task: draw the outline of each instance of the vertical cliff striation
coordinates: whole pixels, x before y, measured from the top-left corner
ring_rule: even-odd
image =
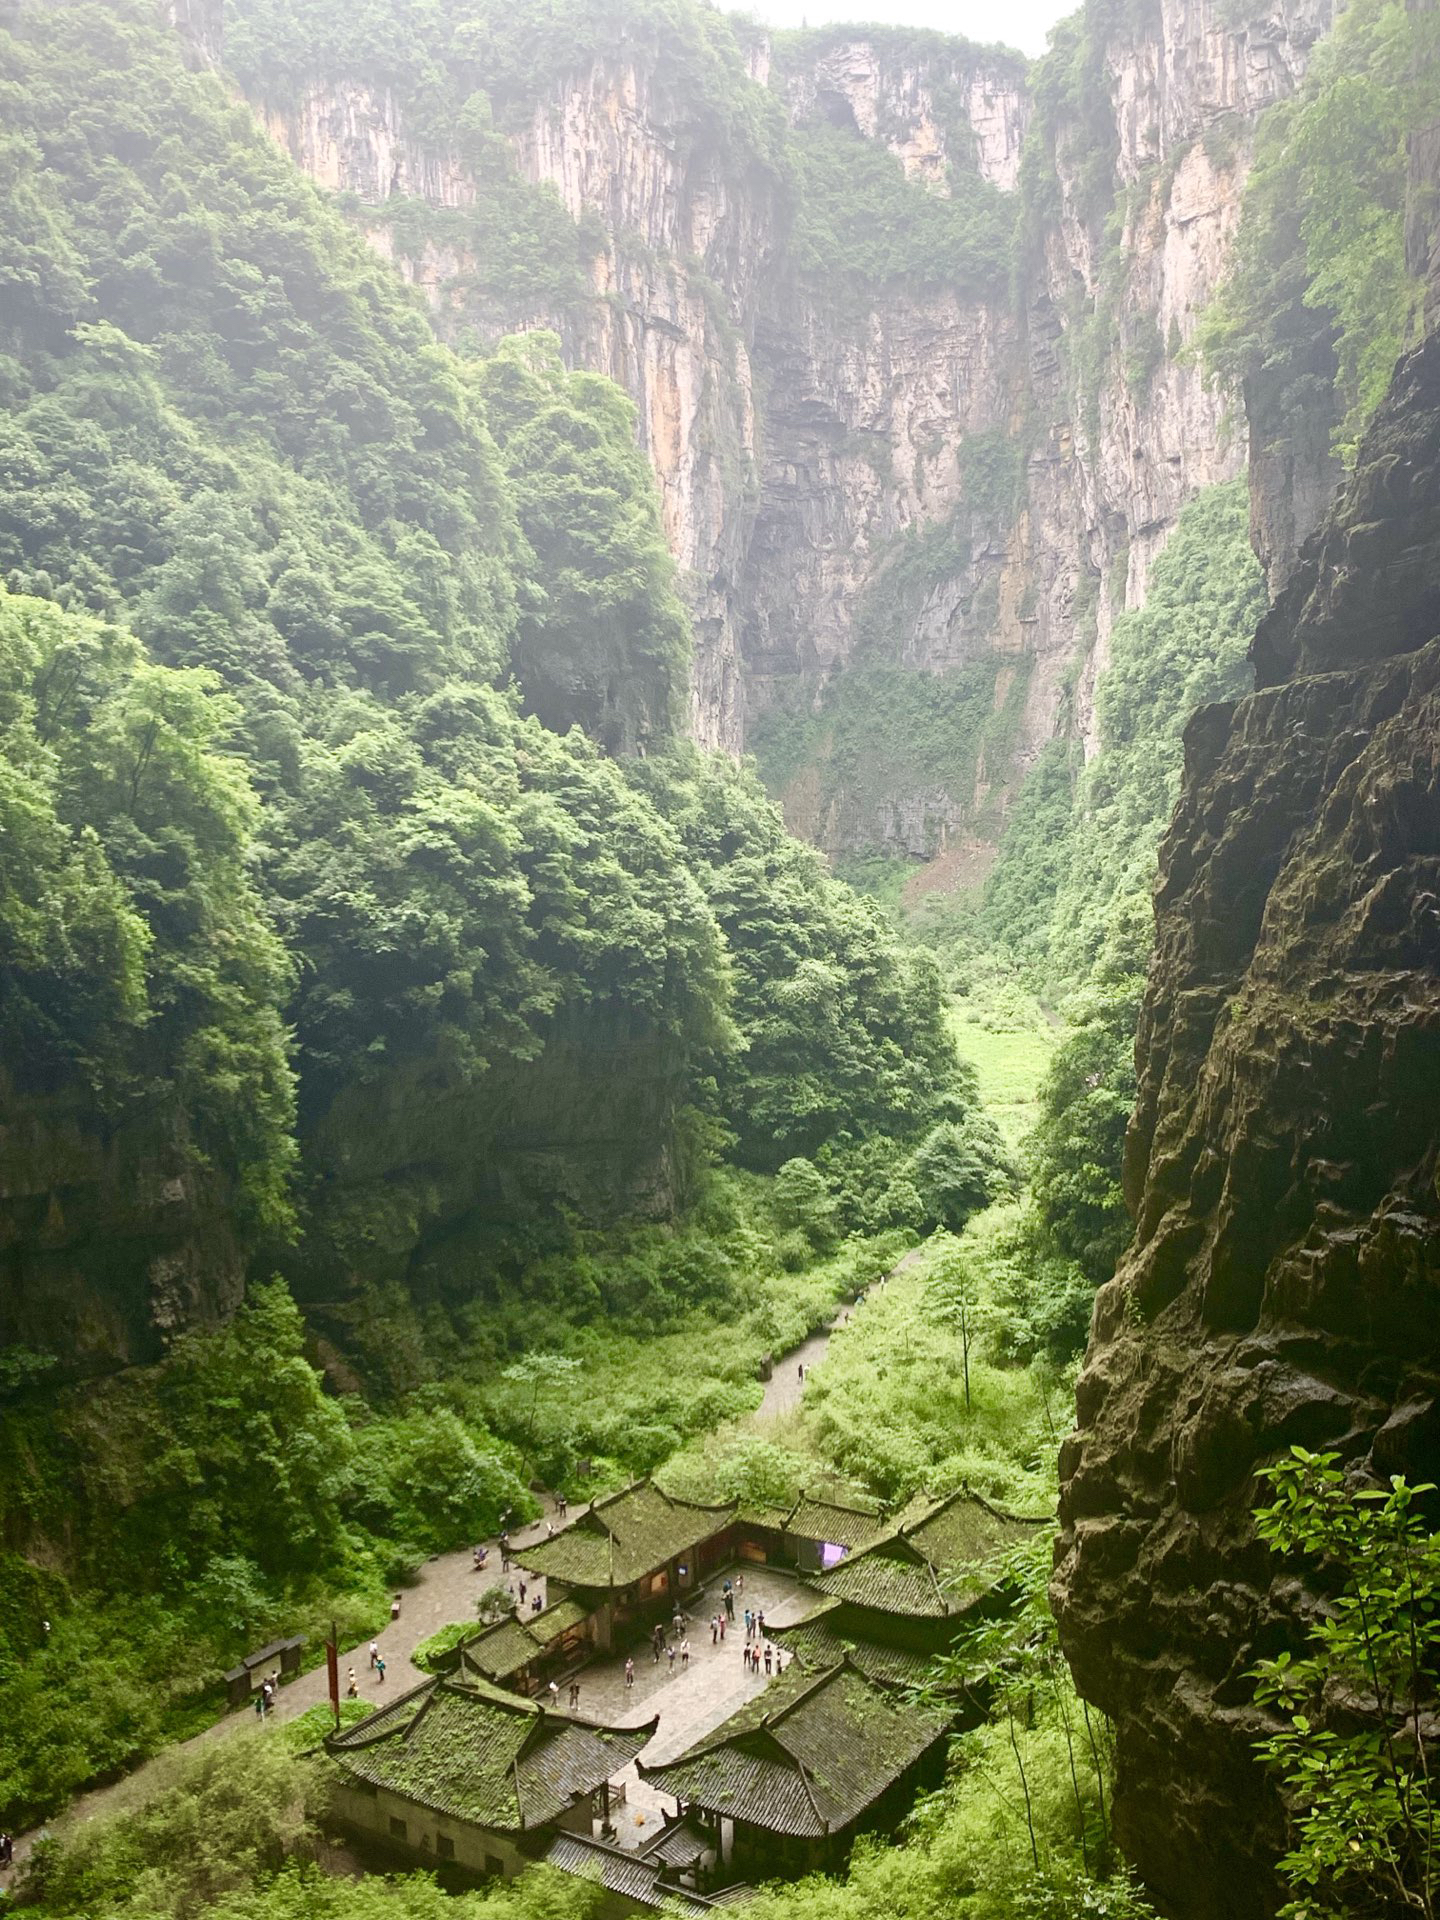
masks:
[[[477,57],[458,89],[483,92],[512,169],[572,217],[578,253],[572,285],[539,294],[475,217],[477,167],[462,138],[438,136],[403,76],[372,49],[291,54],[283,81],[242,51],[236,67],[274,136],[315,179],[346,195],[373,242],[425,291],[443,332],[553,326],[570,362],[611,374],[628,389],[661,490],[667,534],[687,577],[698,637],[690,723],[696,739],[734,751],[754,745],[795,826],[832,850],[877,846],[928,856],[950,837],[992,842],[1018,778],[1057,731],[1093,743],[1093,691],[1115,614],[1142,601],[1149,570],[1187,499],[1244,467],[1246,431],[1190,352],[1197,320],[1225,272],[1258,115],[1293,92],[1330,17],[1330,0],[1238,11],[1212,0],[1108,8],[1091,1],[1042,66],[932,34],[843,28],[749,42],[684,69],[638,25],[601,52],[580,47],[518,79]],[[1257,522],[1273,547],[1299,541],[1333,483],[1326,423],[1262,477]],[[904,173],[908,202],[853,201],[868,246],[892,265],[851,270],[844,231],[816,224],[835,167],[855,169],[844,142],[886,152]],[[937,261],[895,241],[898,227],[923,237],[936,200],[983,212],[984,193],[1021,229],[1011,272],[953,240]],[[256,0],[236,0],[243,29]]]
[[[1257,694],[1198,714],[1188,733],[1185,792],[1162,851],[1155,954],[1139,1034],[1140,1093],[1127,1147],[1126,1187],[1136,1218],[1135,1242],[1099,1302],[1077,1398],[1079,1427],[1062,1452],[1062,1522],[1054,1589],[1064,1644],[1083,1692],[1117,1720],[1117,1826],[1166,1911],[1185,1920],[1243,1920],[1274,1913],[1282,1811],[1251,1750],[1264,1725],[1246,1675],[1256,1659],[1298,1643],[1316,1598],[1301,1569],[1280,1565],[1253,1537],[1257,1469],[1293,1444],[1338,1449],[1358,1479],[1398,1472],[1432,1481],[1440,1470],[1440,1131],[1434,1094],[1440,1078],[1440,340],[1435,334],[1403,362],[1363,445],[1356,473],[1256,634]],[[1411,256],[1434,275],[1434,197],[1416,197]],[[1434,195],[1434,151],[1415,142],[1416,187]]]

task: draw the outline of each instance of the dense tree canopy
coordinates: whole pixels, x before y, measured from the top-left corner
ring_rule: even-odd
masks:
[[[127,3],[13,12],[0,36],[0,115],[6,128],[5,301],[0,326],[0,568],[14,593],[1,616],[11,747],[4,799],[28,854],[5,865],[6,1020],[17,1058],[38,1072],[88,1074],[121,1119],[147,1090],[178,1100],[200,1155],[237,1180],[259,1225],[286,1228],[290,1166],[338,1094],[419,1062],[482,1103],[486,1074],[540,1059],[561,1021],[600,1011],[651,1041],[616,1072],[666,1070],[674,1094],[651,1108],[661,1132],[681,1106],[717,1111],[761,1165],[877,1128],[921,1129],[948,1069],[936,978],[786,833],[750,778],[688,754],[626,772],[611,752],[668,747],[684,690],[690,639],[629,401],[600,377],[566,372],[553,337],[533,335],[465,359],[436,344],[417,305],[209,74],[187,71],[175,39]],[[715,81],[734,64],[721,36],[693,56]],[[660,7],[655,31],[685,39],[695,19]],[[474,12],[466,32],[506,36],[506,23]]]

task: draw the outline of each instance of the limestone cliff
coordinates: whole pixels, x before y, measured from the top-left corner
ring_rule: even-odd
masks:
[[[1149,570],[1186,499],[1243,467],[1246,436],[1185,350],[1225,267],[1256,116],[1296,86],[1331,0],[1303,0],[1246,15],[1215,0],[1166,0],[1107,26],[1096,7],[1064,54],[1079,82],[1037,101],[1019,57],[929,37],[838,29],[748,48],[750,82],[799,127],[820,121],[889,148],[917,190],[944,196],[966,171],[1019,198],[1021,148],[1032,141],[1022,296],[902,280],[846,295],[824,271],[797,268],[789,238],[794,196],[783,166],[710,139],[692,102],[643,56],[586,58],[527,103],[507,102],[507,139],[524,180],[549,186],[595,242],[584,297],[551,307],[497,293],[497,269],[453,234],[403,234],[384,212],[397,199],[463,210],[476,190],[458,156],[411,130],[399,92],[369,75],[315,71],[291,100],[260,99],[271,132],[318,181],[356,196],[369,234],[427,293],[442,328],[554,325],[572,361],[613,375],[632,393],[698,623],[691,731],[731,752],[755,743],[796,827],[833,850],[877,844],[925,856],[949,838],[991,841],[1017,779],[1057,730],[1093,740],[1093,690],[1115,613],[1142,600]],[[948,717],[960,675],[973,748],[913,764],[881,739],[849,759],[826,699],[846,669],[866,660],[916,676]],[[1333,484],[1325,421],[1303,445],[1279,450],[1268,427],[1256,525],[1276,555],[1307,532]],[[1021,477],[1001,498],[977,483],[972,448],[1002,440]],[[785,769],[785,730],[807,729],[804,777]]]
[[[1440,1122],[1440,450],[1440,336],[1401,363],[1349,486],[1259,629],[1253,653],[1260,691],[1237,705],[1203,710],[1189,728],[1184,795],[1161,854],[1156,950],[1138,1038],[1140,1093],[1127,1148],[1126,1189],[1137,1219],[1134,1245],[1099,1300],[1077,1399],[1080,1427],[1062,1452],[1062,1529],[1054,1588],[1063,1641],[1082,1691],[1115,1717],[1118,1732],[1117,1827],[1166,1912],[1183,1920],[1252,1920],[1280,1903],[1271,1868],[1284,1827],[1277,1797],[1251,1755],[1262,1724],[1246,1674],[1257,1658],[1298,1643],[1315,1598],[1301,1569],[1278,1562],[1253,1537],[1258,1468],[1295,1443],[1337,1449],[1357,1476],[1440,1477]],[[1433,199],[1411,227],[1416,262],[1434,261]],[[1418,142],[1415,157],[1433,188],[1433,149]]]

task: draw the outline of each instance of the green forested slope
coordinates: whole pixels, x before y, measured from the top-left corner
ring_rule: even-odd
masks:
[[[7,1128],[0,1146],[0,1675],[15,1708],[0,1739],[0,1820],[24,1821],[212,1708],[215,1674],[253,1639],[336,1607],[357,1631],[399,1569],[524,1505],[523,1472],[567,1473],[579,1445],[613,1476],[644,1467],[749,1397],[759,1356],[806,1331],[844,1288],[901,1244],[797,1233],[754,1176],[714,1172],[719,1152],[763,1170],[803,1152],[885,1156],[971,1104],[944,1031],[935,972],[785,833],[753,778],[674,745],[690,642],[628,401],[601,379],[566,373],[543,337],[466,358],[437,346],[416,303],[139,0],[6,10],[0,45],[0,1007]],[[587,1365],[588,1397],[538,1427],[504,1377],[519,1351],[544,1347]],[[308,1311],[260,1280],[279,1267]],[[658,1343],[648,1372],[630,1351],[641,1335]]]

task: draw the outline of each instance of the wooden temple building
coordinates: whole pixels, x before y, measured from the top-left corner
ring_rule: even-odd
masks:
[[[963,1632],[1005,1600],[1001,1563],[1006,1552],[1032,1538],[1047,1522],[1010,1515],[965,1489],[942,1499],[919,1495],[879,1536],[808,1579],[820,1602],[800,1623],[774,1629],[774,1637],[797,1657],[812,1665],[848,1655],[871,1678],[882,1683],[914,1685],[934,1658],[949,1651]]]
[[[593,1503],[562,1531],[513,1553],[518,1564],[561,1586],[589,1615],[591,1645],[607,1651],[629,1633],[665,1617],[731,1557],[730,1536],[736,1513],[735,1505],[703,1505],[670,1497],[647,1479]]]
[[[538,1861],[559,1830],[590,1837],[594,1821],[609,1819],[609,1782],[652,1739],[658,1718],[624,1729],[600,1725],[572,1713],[560,1714],[480,1680],[440,1677],[423,1683],[325,1743],[340,1772],[334,1811],[343,1825],[381,1848],[438,1867],[450,1862],[476,1876],[513,1874]]]
[[[433,1663],[462,1677],[472,1677],[532,1697],[553,1678],[571,1672],[590,1658],[595,1649],[593,1614],[589,1606],[550,1583],[551,1604],[538,1614],[517,1614],[488,1626]]]
[[[797,1663],[725,1722],[668,1763],[638,1769],[649,1785],[675,1797],[686,1821],[707,1823],[714,1834],[716,1855],[733,1872],[764,1878],[796,1876],[841,1867],[859,1832],[892,1828],[909,1808],[918,1787],[939,1785],[952,1715],[948,1709],[918,1707],[877,1686],[847,1657],[816,1671]]]

